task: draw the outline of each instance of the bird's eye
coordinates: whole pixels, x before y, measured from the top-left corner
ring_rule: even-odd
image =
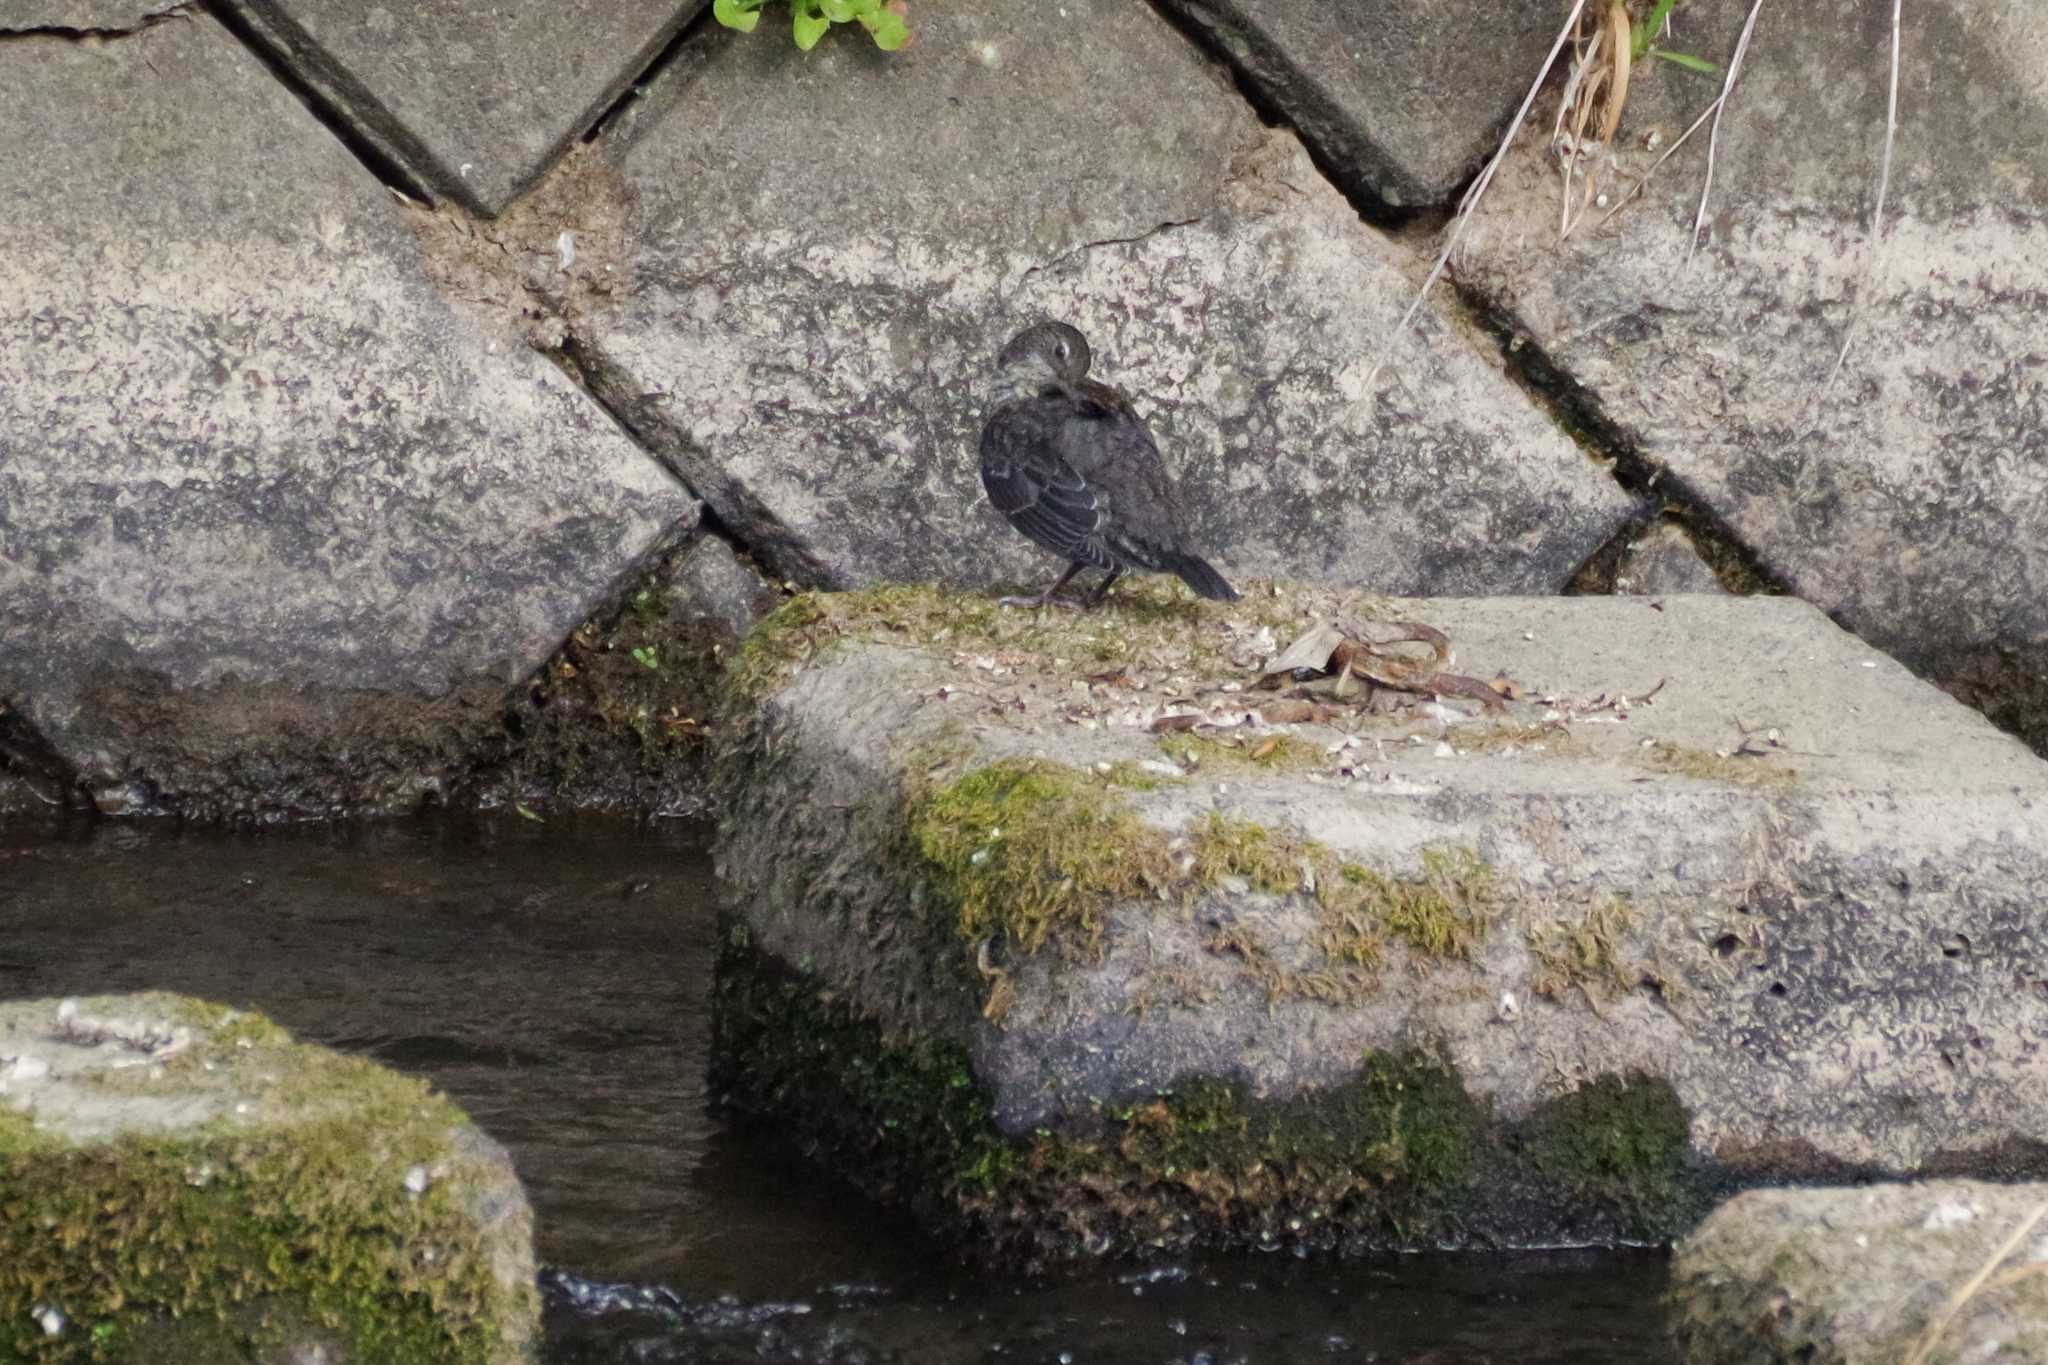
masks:
[[[1064,339],[1060,339],[1056,344],[1056,351],[1059,357],[1063,360],[1069,358],[1070,349],[1068,344]]]

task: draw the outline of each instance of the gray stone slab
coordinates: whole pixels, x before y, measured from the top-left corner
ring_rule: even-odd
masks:
[[[2002,1256],[2001,1247],[2048,1206],[2048,1184],[1943,1180],[1845,1189],[1789,1189],[1750,1191],[1722,1206],[1675,1250],[1669,1303],[1673,1329],[1683,1365],[1792,1365],[1796,1362],[1881,1365],[1918,1360],[2023,1365],[2048,1358],[2048,1244],[2039,1222]],[[1945,1317],[1947,1303],[1989,1267],[1987,1281]]]
[[[1099,376],[1133,393],[1184,485],[1195,539],[1226,573],[1288,572],[1409,591],[1555,591],[1625,517],[1629,500],[1502,376],[1455,317],[1428,314],[1413,365],[1377,393],[1363,385],[1379,340],[1407,303],[1416,263],[1407,251],[1364,227],[1290,136],[1262,128],[1223,74],[1145,5],[1078,0],[1056,13],[1022,0],[977,7],[919,12],[917,45],[900,55],[835,40],[811,52],[715,31],[690,47],[613,147],[632,193],[630,296],[577,332],[573,359],[625,422],[658,448],[775,575],[810,583],[1031,580],[1056,570],[984,505],[974,458],[994,357],[1015,330],[1046,314],[1075,322],[1094,343]],[[762,89],[775,90],[776,118],[758,116]]]
[[[204,782],[245,786],[227,801],[320,807],[371,787],[404,801],[456,762],[466,737],[495,726],[508,685],[534,667],[694,503],[552,364],[438,296],[393,199],[224,31],[201,15],[107,44],[30,40],[0,46],[0,140],[11,150],[0,172],[0,325],[22,342],[0,353],[0,691],[93,788],[140,780],[167,796]]]
[[[130,33],[189,9],[189,5],[158,0],[154,4],[144,0],[12,0],[0,14],[0,34],[43,33],[67,33],[74,36],[115,36]]]
[[[1445,203],[1493,150],[1555,36],[1567,8],[1546,0],[1452,0],[1420,7],[1397,0],[1368,0],[1337,6],[1306,0],[1164,0],[1164,5],[1224,56],[1255,93],[1301,134],[1346,191],[1395,208]]]
[[[1553,1241],[1660,1238],[1688,1225],[1681,1176],[1736,1182],[1932,1169],[2017,1174],[2048,1130],[2048,960],[2048,763],[1801,602],[1779,598],[1368,600],[1252,583],[1240,605],[1176,605],[1162,592],[1095,616],[1033,622],[968,599],[893,594],[800,602],[764,624],[741,676],[766,697],[752,728],[729,733],[719,860],[753,949],[882,1038],[964,1059],[992,1130],[988,1168],[1020,1173],[991,1197],[966,1184],[937,1216],[1064,1254],[1088,1243],[1205,1240]],[[1122,1165],[1103,1155],[1149,1145],[1129,1115],[1164,1096],[1160,1124],[1200,1117],[1172,1106],[1215,1086],[1313,1131],[1345,1132],[1386,1058],[1421,1054],[1437,1080],[1416,1083],[1412,1113],[1456,1111],[1429,1088],[1451,1086],[1490,1125],[1455,1175],[1401,1168],[1366,1182],[1389,1200],[1338,1207],[1224,1153],[1205,1175]],[[1246,692],[1262,660],[1314,620],[1421,621],[1448,633],[1460,673],[1513,679],[1522,697],[1497,718],[1420,702],[1375,715],[1355,696],[1318,721],[1254,714],[1272,694]],[[817,1128],[818,1078],[765,1042],[726,1070],[748,1104]],[[1562,1122],[1573,1152],[1633,1152],[1575,1187],[1541,1153]],[[918,1154],[838,1131],[819,1150],[914,1165]],[[1089,1212],[1061,1172],[1124,1191],[1123,1213]],[[1427,932],[1389,887],[1405,883],[1444,913]],[[810,1014],[779,1036],[847,1038]],[[1237,1184],[1248,1215],[1236,1222],[1208,1194]],[[1159,734],[1167,715],[1202,716],[1210,728]],[[1051,935],[1036,951],[1019,927],[1044,922]],[[1402,1129],[1413,1152],[1434,1137]]]
[[[530,1209],[505,1150],[423,1082],[295,1040],[263,1017],[164,993],[0,1003],[0,1352],[12,1360],[464,1359],[508,1365],[529,1361],[540,1329]]]
[[[590,7],[524,0],[227,0],[233,11],[300,77],[325,96],[354,129],[409,171],[426,188],[487,216],[501,212],[605,112],[682,28],[704,9],[706,0],[629,0]]]
[[[1642,196],[1602,227],[1599,207],[1559,246],[1559,168],[1542,153],[1551,111],[1504,167],[1456,265],[1461,279],[1527,337],[1664,474],[1662,483],[1704,503],[1786,584],[1883,648],[1941,679],[1977,679],[1972,696],[2048,744],[2048,391],[2042,372],[2048,305],[2048,10],[2029,0],[1923,5],[1906,13],[1899,122],[1883,243],[1874,253],[1868,232],[1880,166],[1887,97],[1889,7],[1831,0],[1797,16],[1765,7],[1721,132],[1705,238],[1689,264],[1686,249],[1703,179],[1706,129],[1667,163]],[[1611,205],[1714,97],[1719,83],[1654,61],[1639,71],[1601,189]],[[1676,47],[1723,61],[1732,49],[1746,6],[1682,9]],[[1853,316],[1853,342],[1839,378],[1826,382]]]

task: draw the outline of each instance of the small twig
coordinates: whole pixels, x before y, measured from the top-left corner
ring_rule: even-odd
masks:
[[[1830,387],[1845,363],[1856,321],[1858,301],[1875,270],[1881,250],[1884,210],[1888,189],[1896,130],[1900,64],[1901,0],[1893,0],[1892,11],[1889,90],[1886,128],[1879,181],[1870,230],[1870,250],[1857,279],[1851,284],[1849,314],[1846,320],[1840,349],[1823,387]]]
[[[1941,1336],[1966,1304],[1982,1287],[2004,1260],[2048,1213],[2048,1202],[2044,1202],[2022,1221],[1977,1272],[1954,1292],[1930,1321],[1912,1349],[1902,1361],[1902,1365],[1923,1365]]]
[[[1537,94],[1579,18],[1587,0],[1574,0],[1573,7],[1490,161],[1465,195],[1449,238],[1424,282],[1366,375],[1365,386],[1369,388],[1383,367],[1393,344],[1407,328],[1430,289],[1443,272],[1473,215],[1480,200],[1519,131]]]
[[[1710,135],[1705,178],[1686,257],[1689,264],[1696,251],[1705,216],[1710,193],[1718,141],[1718,129],[1727,100],[1737,81],[1763,0],[1754,0],[1726,72],[1721,98],[1716,106]]]

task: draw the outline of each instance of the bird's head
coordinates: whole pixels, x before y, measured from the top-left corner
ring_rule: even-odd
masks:
[[[1078,330],[1063,322],[1045,321],[1019,332],[1003,349],[998,360],[998,386],[1004,391],[1022,396],[1069,389],[1086,376],[1091,360],[1088,343]]]

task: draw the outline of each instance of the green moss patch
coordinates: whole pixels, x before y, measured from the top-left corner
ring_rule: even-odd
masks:
[[[945,590],[928,585],[884,585],[847,593],[801,593],[763,620],[738,650],[729,673],[730,695],[740,704],[756,701],[784,684],[796,669],[846,640],[865,640],[1013,657],[1019,665],[1081,675],[1111,665],[1142,659],[1197,675],[1242,678],[1244,670],[1232,660],[1232,626],[1271,627],[1278,635],[1316,615],[1367,619],[1384,614],[1382,601],[1360,593],[1267,582],[1245,582],[1243,600],[1226,604],[1203,602],[1172,578],[1152,577],[1120,583],[1101,607],[1088,611],[1004,609],[993,595]]]
[[[1683,1226],[1698,1209],[1688,1176],[1689,1126],[1685,1110],[1669,1082],[1646,1077],[1602,1076],[1539,1107],[1520,1127],[1520,1141],[1537,1170],[1583,1201],[1615,1208],[1637,1223],[1637,1234],[1648,1241]]]
[[[1620,943],[1638,918],[1634,908],[1625,898],[1615,897],[1592,905],[1578,922],[1561,920],[1529,929],[1530,949],[1543,968],[1535,983],[1535,993],[1558,1000],[1577,989],[1596,1010],[1634,989],[1644,971],[1624,957]]]
[[[501,1285],[470,1205],[477,1193],[459,1160],[416,1194],[406,1186],[408,1171],[449,1159],[451,1131],[467,1123],[462,1113],[421,1083],[360,1060],[297,1045],[267,1021],[200,1006],[186,1017],[204,1031],[191,1051],[167,1063],[158,1091],[176,1090],[176,1072],[211,1066],[247,1080],[257,1112],[252,1118],[229,1112],[195,1127],[73,1144],[0,1104],[0,1359],[38,1362],[253,1359],[311,1331],[348,1358],[386,1362],[489,1362],[510,1359],[538,1322],[534,1287]],[[59,1307],[68,1323],[61,1336],[48,1337],[30,1315],[40,1306]]]
[[[1070,943],[1094,948],[1101,933],[1100,911],[1110,901],[1158,893],[1173,880],[1164,834],[1147,825],[1100,780],[1078,770],[1036,759],[1009,759],[984,766],[911,801],[907,817],[911,836],[943,894],[957,907],[959,936],[971,942],[999,934],[1026,952],[1037,952],[1056,930]]]
[[[1211,813],[1189,828],[1184,846],[1142,819],[1105,776],[1030,757],[993,762],[942,782],[920,765],[906,804],[908,836],[946,904],[954,907],[956,934],[971,944],[998,937],[1030,954],[1052,942],[1081,953],[1098,950],[1105,911],[1114,902],[1153,899],[1173,905],[1236,881],[1259,894],[1312,896],[1318,910],[1317,940],[1329,966],[1374,967],[1389,935],[1406,943],[1418,963],[1468,957],[1499,908],[1490,870],[1474,852],[1460,848],[1425,849],[1421,878],[1400,878],[1338,859],[1327,847],[1287,832]],[[1339,974],[1273,975],[1260,955],[1237,944],[1224,944],[1262,973],[1271,995],[1335,1000],[1352,998],[1357,991]]]
[[[1350,1080],[1280,1098],[1259,1098],[1233,1078],[1185,1075],[1166,1088],[1103,1103],[1054,1127],[1005,1137],[965,1050],[951,1042],[889,1033],[818,981],[754,950],[744,930],[729,924],[720,956],[712,1085],[724,1103],[768,1121],[764,1133],[808,1153],[874,1196],[908,1206],[927,1224],[986,1260],[1023,1264],[1153,1250],[1295,1246],[1325,1249],[1438,1245],[1469,1225],[1527,1229],[1533,1241],[1571,1234],[1651,1240],[1689,1225],[1712,1197],[1688,1162],[1687,1117],[1667,1083],[1606,1076],[1547,1103],[1522,1123],[1505,1129],[1467,1092],[1457,1072],[1426,1049],[1365,1053]]]

